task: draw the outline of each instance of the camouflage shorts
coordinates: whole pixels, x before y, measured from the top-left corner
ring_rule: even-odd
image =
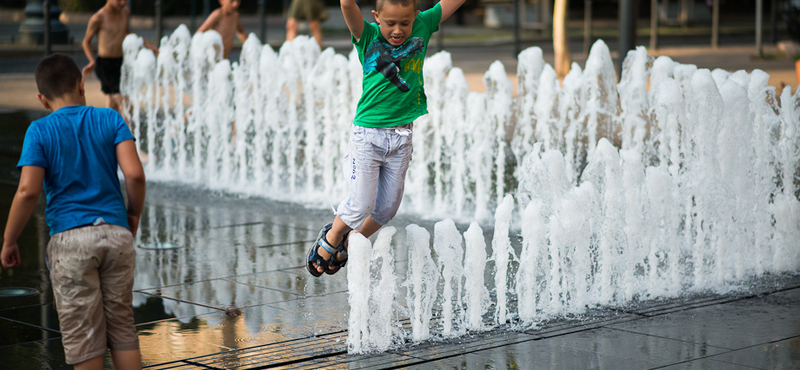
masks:
[[[104,354],[107,349],[118,350],[134,350],[139,348],[138,339],[134,326],[132,298],[135,258],[132,235],[129,230],[123,227],[109,224],[81,227],[53,234],[46,248],[51,279],[67,363],[76,364]]]
[[[292,0],[289,8],[288,17],[301,21],[308,21],[319,20],[320,22],[324,22],[329,18],[326,10],[324,1],[320,0]]]

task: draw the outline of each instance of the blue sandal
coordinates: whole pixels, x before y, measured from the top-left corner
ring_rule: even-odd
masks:
[[[348,254],[346,250],[345,244],[350,233],[353,229],[348,229],[345,233],[341,242],[336,249],[337,253],[333,254],[331,259],[328,262],[328,267],[334,267],[332,268],[327,268],[324,270],[326,274],[332,275],[338,272],[341,268],[345,266],[348,260]],[[336,258],[339,253],[344,257],[344,260],[339,260]]]
[[[321,266],[326,273],[330,264],[331,266],[331,260],[335,261],[335,257],[339,248],[335,248],[327,242],[326,237],[327,232],[332,228],[332,224],[326,224],[320,231],[318,237],[309,250],[307,256],[307,269],[314,277],[318,277],[322,275],[322,273],[318,271],[314,265]],[[327,260],[321,257],[318,252],[319,247],[321,247],[328,252],[332,254]]]

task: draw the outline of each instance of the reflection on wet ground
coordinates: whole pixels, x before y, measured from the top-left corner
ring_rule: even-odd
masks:
[[[629,369],[660,368],[800,368],[800,278],[796,276],[774,276],[751,282],[745,293],[685,297],[666,301],[643,302],[626,307],[595,309],[584,315],[558,318],[527,330],[507,326],[453,340],[430,342],[398,348],[385,353],[354,356],[346,353],[348,303],[346,273],[313,279],[302,265],[308,243],[315,238],[319,227],[331,218],[330,211],[307,209],[297,205],[228,195],[178,185],[151,183],[138,237],[134,300],[135,319],[146,366],[165,369],[342,368],[486,369],[495,368]],[[47,240],[43,196],[21,239],[23,267],[0,272],[0,287],[34,288],[39,294],[0,299],[0,357],[4,369],[66,369],[58,326],[43,255]],[[4,226],[18,177],[15,167],[26,123],[35,117],[23,112],[0,112],[4,135],[0,139],[0,221]],[[406,274],[405,226],[412,222],[432,230],[432,222],[400,217],[391,222],[399,229],[394,241],[397,274]],[[406,294],[400,291],[400,306]]]

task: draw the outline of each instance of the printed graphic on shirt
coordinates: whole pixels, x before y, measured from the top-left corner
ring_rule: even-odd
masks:
[[[409,56],[415,55],[421,52],[424,46],[424,40],[420,37],[413,37],[398,47],[394,47],[384,41],[375,39],[366,51],[363,66],[365,73],[374,72],[379,72],[392,82],[400,91],[405,92],[410,90],[408,83],[404,80],[400,74],[400,62]]]

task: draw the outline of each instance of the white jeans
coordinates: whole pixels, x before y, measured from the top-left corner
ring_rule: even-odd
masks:
[[[359,229],[368,216],[383,226],[395,216],[402,200],[406,173],[413,153],[412,140],[412,124],[389,128],[370,128],[352,125],[348,153],[343,162],[344,174],[349,187],[348,197],[338,206],[337,214],[350,228]]]

